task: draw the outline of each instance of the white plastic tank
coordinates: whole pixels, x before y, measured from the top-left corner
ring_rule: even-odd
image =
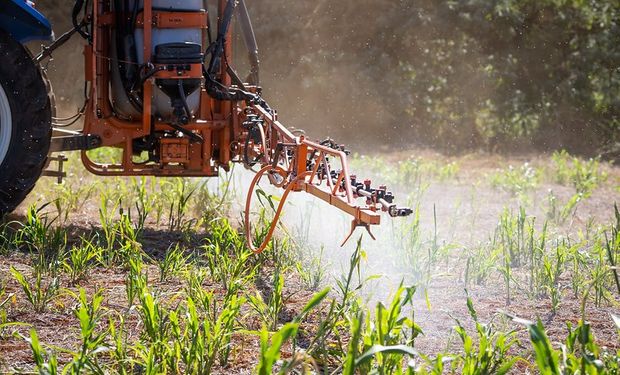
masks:
[[[155,47],[160,44],[169,43],[189,42],[193,43],[202,44],[202,30],[189,28],[173,29],[158,29],[154,28],[152,32],[152,53],[155,53]],[[152,0],[152,6],[154,10],[177,11],[199,11],[203,9],[203,0]],[[137,51],[142,51],[144,47],[143,29],[138,28],[135,33]],[[144,53],[138,53],[138,59],[141,64],[144,63],[143,58]],[[139,9],[143,9],[143,2],[140,1]],[[134,2],[130,1],[130,7]]]
[[[150,54],[154,55],[156,47],[160,44],[189,42],[203,45],[202,30],[197,28],[162,29],[152,28],[152,50]],[[136,117],[140,115],[129,101],[123,87],[117,65],[113,63],[112,76],[112,100],[115,111],[123,117]],[[161,10],[162,11],[197,12],[204,9],[204,0],[152,0],[153,11]],[[170,98],[156,87],[153,96],[153,102],[154,112],[158,117],[165,118],[172,116],[172,106]],[[142,28],[136,28],[134,33],[138,64],[144,64],[144,32]],[[193,112],[198,111],[200,100],[200,92],[195,92],[187,97],[188,105]],[[143,1],[139,0],[139,12],[143,11]],[[135,1],[129,0],[129,9],[133,9]],[[116,47],[112,47],[112,53],[116,55]]]

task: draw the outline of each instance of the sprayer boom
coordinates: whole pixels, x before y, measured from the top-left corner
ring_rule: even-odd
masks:
[[[277,224],[288,196],[292,192],[307,192],[353,217],[351,233],[345,239],[343,246],[352,235],[356,228],[361,227],[365,228],[373,238],[370,227],[381,223],[381,212],[387,213],[392,217],[410,216],[414,212],[409,208],[398,207],[394,202],[395,197],[385,186],[373,187],[371,180],[360,180],[357,176],[350,173],[347,158],[349,154],[345,147],[329,139],[319,142],[312,142],[303,135],[296,136],[278,121],[275,113],[265,103],[248,105],[243,114],[244,118],[243,123],[248,132],[243,152],[246,166],[251,167],[260,162],[262,168],[258,171],[248,191],[245,214],[245,225],[248,242],[255,252],[262,252],[269,242]],[[284,194],[277,209],[267,237],[259,247],[254,248],[251,238],[251,229],[249,221],[251,202],[256,186],[265,175],[273,186],[284,189]]]

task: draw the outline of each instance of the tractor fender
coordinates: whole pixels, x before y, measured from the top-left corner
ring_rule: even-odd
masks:
[[[14,39],[23,44],[35,40],[49,40],[53,39],[53,34],[50,22],[46,17],[34,8],[32,1],[20,0],[0,0],[0,29],[13,37]]]

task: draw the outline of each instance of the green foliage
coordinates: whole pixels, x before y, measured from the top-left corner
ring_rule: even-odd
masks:
[[[521,320],[517,320],[527,326],[535,354],[536,364],[540,374],[547,375],[573,374],[577,373],[586,374],[596,374],[615,373],[618,369],[618,354],[609,352],[605,349],[599,347],[596,343],[589,323],[580,321],[574,329],[571,324],[567,323],[568,334],[560,350],[556,350],[552,345],[541,322],[534,323]]]
[[[579,204],[583,201],[584,197],[582,194],[578,193],[573,195],[567,202],[563,204],[559,202],[553,191],[549,191],[547,198],[548,202],[547,213],[547,219],[548,219],[559,225],[563,224],[570,218],[572,218],[576,215]]]
[[[134,304],[135,299],[139,297],[140,293],[144,291],[148,284],[148,275],[143,270],[143,263],[141,258],[137,257],[129,260],[129,267],[127,275],[125,279],[125,285],[127,300],[130,309]]]
[[[311,249],[307,247],[299,248],[300,256],[302,259],[296,262],[295,267],[296,271],[304,283],[310,290],[315,291],[322,285],[325,280],[327,272],[326,269],[326,261],[324,257],[324,247],[322,245],[318,254],[313,254]]]
[[[11,269],[19,288],[16,294],[5,292],[0,279],[0,341],[22,332],[21,323],[9,321],[28,304],[43,312],[60,295],[59,276],[71,286],[101,286],[102,274],[113,277],[110,297],[97,289],[89,297],[84,290],[65,291],[53,313],[73,312],[73,341],[67,348],[39,343],[34,330],[29,339],[34,367],[41,373],[111,373],[128,374],[191,373],[200,374],[237,369],[227,366],[247,357],[247,341],[261,348],[252,355],[258,373],[438,374],[449,373],[478,374],[506,373],[522,356],[545,355],[551,359],[531,365],[526,371],[545,373],[617,373],[620,354],[596,346],[588,324],[570,327],[565,338],[554,332],[552,342],[541,327],[532,338],[535,351],[522,353],[514,332],[492,321],[485,325],[468,297],[468,306],[475,330],[457,320],[458,347],[449,346],[453,353],[423,353],[418,344],[422,329],[416,319],[417,302],[429,303],[428,286],[438,273],[454,282],[453,274],[464,275],[463,282],[470,286],[505,282],[508,301],[515,297],[550,301],[552,313],[559,310],[567,298],[582,299],[583,321],[592,310],[585,305],[615,306],[620,288],[617,269],[620,258],[620,212],[610,227],[588,223],[583,234],[558,237],[558,221],[538,223],[522,209],[502,212],[496,231],[486,242],[452,252],[453,246],[442,244],[444,234],[435,214],[434,223],[423,223],[419,207],[411,219],[392,227],[395,246],[408,275],[419,282],[418,288],[400,286],[388,300],[368,307],[362,300],[360,290],[377,276],[363,277],[366,255],[359,242],[344,273],[331,280],[322,254],[304,258],[295,253],[306,249],[287,236],[275,238],[266,254],[253,255],[236,225],[212,212],[195,214],[192,202],[210,193],[199,188],[188,201],[181,230],[192,234],[192,242],[171,246],[162,259],[157,256],[163,249],[143,232],[157,211],[143,208],[154,195],[152,181],[117,181],[120,192],[105,192],[101,208],[103,228],[85,236],[71,238],[69,249],[54,256],[48,249],[65,246],[65,240],[54,242],[57,220],[44,210],[33,208],[23,224],[12,223],[0,232],[8,250],[19,247],[34,254],[33,277]],[[334,284],[334,291],[324,290],[313,297],[295,318],[291,314],[299,304],[288,304],[294,269],[309,287],[316,288],[324,282]],[[397,167],[405,182],[424,187],[430,175],[438,181],[442,172],[421,160],[410,160]],[[122,195],[143,197],[131,214]],[[128,305],[113,299],[123,278]],[[424,231],[427,224],[435,224],[428,235]],[[16,283],[9,280],[8,289],[14,292]],[[264,194],[266,206],[275,199]],[[88,277],[96,269],[97,278]],[[73,303],[64,303],[72,295]],[[618,326],[618,317],[610,317]]]
[[[99,263],[107,267],[125,265],[127,261],[141,252],[141,245],[139,241],[138,234],[131,219],[131,212],[125,212],[122,208],[122,200],[119,199],[112,208],[112,212],[118,210],[119,218],[115,220],[109,212],[108,199],[103,195],[99,212],[103,238],[100,241],[101,251],[98,258]]]
[[[492,150],[509,150],[521,147],[551,149],[564,148],[588,154],[619,141],[620,89],[620,74],[615,63],[619,49],[617,38],[620,26],[617,0],[586,1],[518,0],[492,1],[486,0],[401,2],[392,0],[296,3],[274,0],[250,9],[256,21],[256,33],[264,51],[262,63],[278,72],[273,78],[267,76],[265,84],[281,108],[291,107],[303,109],[286,113],[301,128],[312,129],[317,119],[305,115],[314,112],[323,123],[337,123],[343,126],[328,128],[334,137],[360,142],[370,136],[386,144],[409,144],[413,141],[439,146],[451,151],[486,146]],[[307,92],[302,102],[289,95],[291,89]],[[404,123],[397,131],[386,131],[394,123]],[[334,103],[344,91],[350,100]],[[278,25],[268,24],[267,19],[280,19]],[[336,15],[347,22],[332,22]],[[282,44],[299,48],[281,48]],[[367,95],[376,91],[381,95]],[[363,124],[364,132],[357,131]]]
[[[169,203],[168,227],[171,232],[176,231],[187,232],[200,223],[198,220],[187,217],[192,197],[196,192],[199,187],[184,179],[176,178],[171,180],[165,180],[161,188],[164,192],[164,200]]]
[[[517,196],[524,197],[524,194],[529,192],[538,186],[540,178],[540,172],[528,163],[524,163],[521,167],[517,168],[510,165],[508,169],[499,171],[491,175],[490,182],[493,187],[500,188],[509,192]]]
[[[30,338],[26,340],[29,342],[31,350],[33,354],[33,358],[37,369],[41,375],[56,375],[60,373],[58,367],[58,360],[55,354],[50,355],[45,351],[43,347],[40,343],[38,337],[34,328],[30,333]]]
[[[384,306],[383,303],[378,303],[373,316],[366,312],[367,318],[363,326],[361,335],[360,356],[353,352],[356,357],[354,366],[364,373],[375,372],[382,374],[390,374],[402,371],[405,358],[412,358],[418,354],[413,348],[417,337],[423,333],[421,328],[414,322],[413,311],[410,317],[404,316],[403,308],[413,309],[413,297],[416,291],[416,287],[405,287],[401,285],[395,294],[389,307]],[[354,318],[352,332],[355,334],[357,324]]]
[[[328,363],[332,360],[337,360],[346,352],[343,333],[347,326],[346,316],[358,309],[358,303],[356,299],[356,291],[362,288],[368,279],[364,280],[361,279],[361,262],[366,256],[361,246],[361,237],[357,244],[356,250],[351,254],[349,262],[349,267],[346,273],[341,276],[336,282],[338,295],[338,299],[333,299],[329,305],[316,329],[316,333],[312,339],[307,351],[319,361],[324,363]]]
[[[71,353],[74,356],[72,362],[66,366],[63,372],[77,375],[86,372],[96,374],[104,374],[105,372],[102,366],[99,362],[99,357],[104,353],[108,351],[107,342],[108,331],[98,332],[98,324],[102,317],[101,307],[103,300],[103,295],[101,291],[96,291],[90,300],[88,298],[84,290],[80,288],[78,298],[79,304],[74,313],[80,324],[80,336],[82,343],[79,351]]]
[[[620,211],[618,208],[617,204],[614,204],[616,222],[612,226],[610,235],[605,234],[605,247],[608,261],[612,271],[615,285],[620,296],[620,273],[619,269],[620,263]]]
[[[65,224],[69,219],[70,215],[83,209],[85,205],[94,194],[96,185],[92,184],[85,184],[81,181],[74,183],[67,182],[62,184],[56,184],[52,188],[57,197],[53,202],[53,204],[57,212],[60,223]]]
[[[600,165],[600,158],[591,159],[584,161],[577,157],[573,157],[564,150],[553,153],[552,157],[555,168],[554,182],[564,185],[572,185],[576,190],[576,194],[586,198],[590,196],[593,190],[597,188],[602,182],[606,181],[607,177],[606,173],[601,170]]]

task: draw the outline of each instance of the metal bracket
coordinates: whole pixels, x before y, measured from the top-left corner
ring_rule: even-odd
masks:
[[[81,133],[62,129],[53,128],[55,135],[52,137],[50,149],[50,153],[58,152],[88,150],[100,147],[101,143],[101,138],[96,135],[85,135]]]
[[[358,219],[354,219],[351,226],[351,230],[349,234],[344,240],[341,245],[341,247],[344,247],[349,240],[353,235],[357,228],[360,227],[365,228],[370,236],[373,240],[376,240],[376,238],[372,232],[371,229],[371,225],[363,222]]]
[[[52,162],[57,162],[57,169],[53,170],[46,170],[42,172],[42,176],[49,177],[53,177],[57,178],[57,183],[62,184],[67,175],[64,169],[64,165],[68,160],[67,156],[60,154],[62,155],[52,156],[48,157],[48,165]]]

